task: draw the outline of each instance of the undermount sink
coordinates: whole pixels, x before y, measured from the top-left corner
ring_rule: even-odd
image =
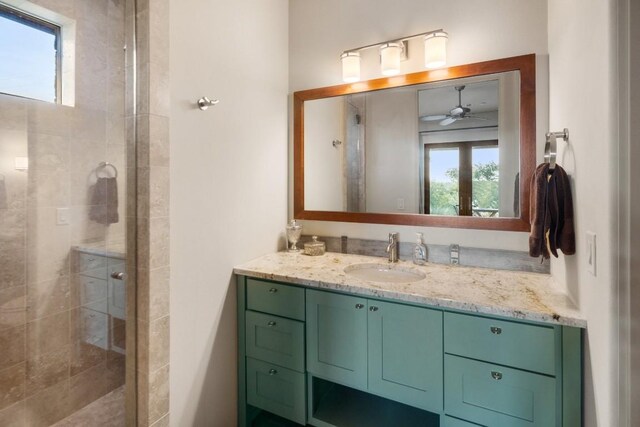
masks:
[[[369,281],[395,283],[409,283],[418,281],[425,278],[426,274],[420,271],[406,267],[389,264],[375,263],[362,263],[348,266],[344,269],[345,273],[353,277]]]

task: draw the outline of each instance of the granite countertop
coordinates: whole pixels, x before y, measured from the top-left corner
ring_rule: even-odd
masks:
[[[280,252],[266,255],[235,267],[234,273],[247,276],[366,296],[371,296],[438,307],[552,324],[586,328],[586,320],[568,296],[560,290],[549,275],[542,274],[436,264],[418,266],[406,261],[397,262],[397,267],[420,270],[426,274],[426,278],[412,283],[401,283],[375,282],[356,278],[345,273],[344,268],[352,264],[373,263],[388,264],[385,258],[327,252],[324,256],[313,257],[295,253]]]

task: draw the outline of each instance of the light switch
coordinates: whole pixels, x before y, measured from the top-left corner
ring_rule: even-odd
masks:
[[[597,259],[596,257],[597,253],[596,248],[596,233],[589,231],[586,232],[587,251],[587,255],[588,259],[587,260],[588,272],[595,276],[597,275],[596,264]]]
[[[398,198],[397,201],[397,209],[400,210],[404,210],[405,208],[405,202],[404,198]]]
[[[57,225],[69,225],[70,221],[70,217],[69,208],[57,208],[56,212],[57,214],[56,221]]]
[[[28,170],[29,166],[29,158],[27,157],[15,157],[15,169],[18,170]]]

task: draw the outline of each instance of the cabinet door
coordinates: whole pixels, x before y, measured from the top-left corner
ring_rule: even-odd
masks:
[[[364,390],[367,389],[367,299],[313,290],[308,290],[306,299],[307,319],[307,367],[308,371],[326,379]]]
[[[407,404],[438,413],[443,409],[443,361],[442,312],[429,309],[384,302],[369,300],[368,325],[368,356],[369,390],[374,393]]]

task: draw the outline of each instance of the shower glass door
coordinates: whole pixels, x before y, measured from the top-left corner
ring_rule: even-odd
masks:
[[[125,399],[131,412],[134,404],[135,385],[126,381],[125,371],[132,370],[134,285],[130,274],[134,266],[127,223],[135,224],[135,201],[128,198],[136,187],[128,173],[135,165],[134,3],[130,0],[1,0],[0,5],[0,426],[103,425],[125,425]]]

